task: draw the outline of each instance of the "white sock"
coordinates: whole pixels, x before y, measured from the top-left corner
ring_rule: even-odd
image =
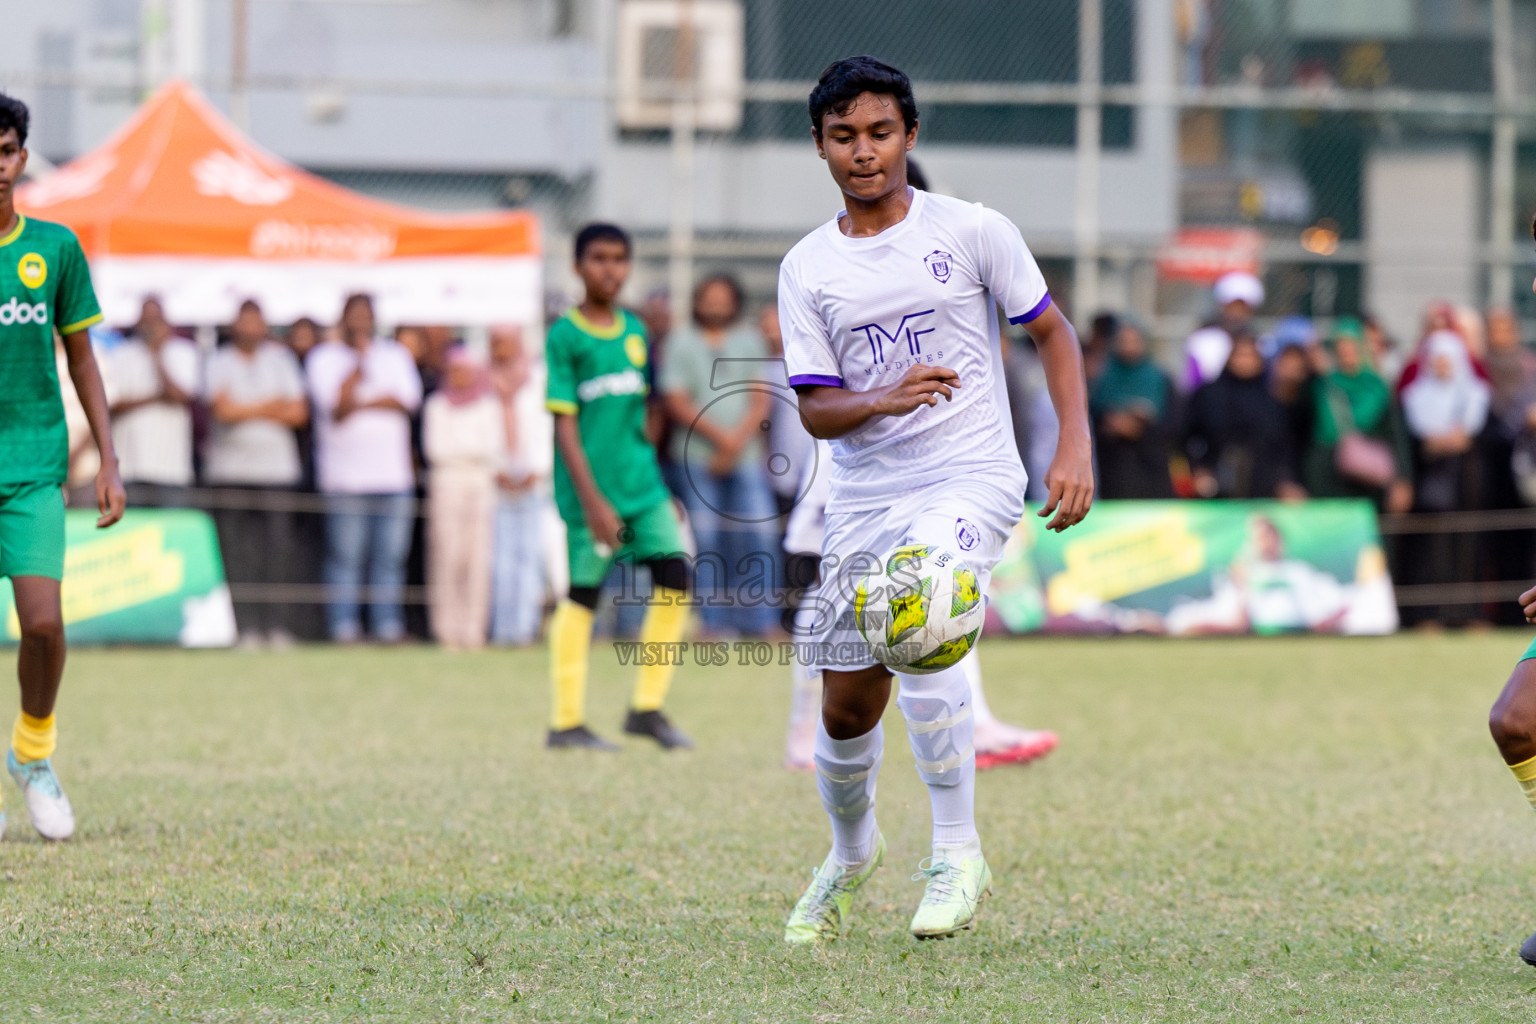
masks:
[[[832,826],[834,859],[842,865],[853,866],[866,862],[873,853],[876,833],[874,805],[878,768],[883,755],[883,727],[880,723],[866,735],[839,741],[830,737],[823,723],[818,722],[815,752],[818,790]]]
[[[975,771],[973,699],[965,671],[958,666],[928,675],[901,674],[898,704],[907,722],[909,737],[920,776],[928,787],[933,817],[933,846],[960,847],[979,841],[974,816]]]
[[[974,755],[959,769],[960,780],[953,786],[928,785],[933,818],[932,843],[934,847],[960,847],[974,844],[979,851],[979,836],[976,825],[974,809],[976,769]]]

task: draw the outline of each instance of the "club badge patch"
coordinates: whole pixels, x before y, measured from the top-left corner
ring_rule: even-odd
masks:
[[[957,543],[962,551],[972,551],[980,541],[980,534],[978,528],[971,522],[963,518],[956,519],[955,533]]]
[[[941,250],[936,250],[924,258],[924,262],[932,276],[942,284],[947,283],[952,271],[952,255]]]
[[[627,336],[624,343],[626,355],[634,366],[642,368],[646,365],[647,357],[647,351],[644,339],[635,333]]]
[[[17,273],[23,285],[30,289],[40,288],[46,282],[48,269],[45,259],[38,253],[26,253],[17,264]]]

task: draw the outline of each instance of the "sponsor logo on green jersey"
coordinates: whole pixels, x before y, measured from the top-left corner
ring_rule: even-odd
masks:
[[[605,374],[591,378],[578,385],[577,392],[579,399],[584,402],[590,402],[602,396],[642,395],[646,393],[647,385],[644,375],[634,369],[627,369],[619,372]]]
[[[5,303],[0,305],[0,326],[9,326],[19,324],[45,324],[49,323],[47,305],[42,302],[30,304],[20,302],[13,296]]]

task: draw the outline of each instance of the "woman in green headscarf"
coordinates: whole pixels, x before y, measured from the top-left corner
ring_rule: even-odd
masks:
[[[1123,320],[1115,337],[1105,369],[1093,387],[1090,402],[1099,472],[1098,494],[1105,499],[1172,498],[1169,464],[1168,408],[1172,394],[1171,380],[1150,359],[1144,333],[1136,322]]]
[[[1340,318],[1326,345],[1333,358],[1333,369],[1315,383],[1317,419],[1314,434],[1314,446],[1309,463],[1309,490],[1316,497],[1367,497],[1388,511],[1405,511],[1412,505],[1411,448],[1390,388],[1368,364],[1361,322],[1353,317]],[[1341,447],[1351,435],[1358,435],[1390,454],[1394,474],[1385,484],[1366,481],[1355,471],[1360,461],[1341,456]]]

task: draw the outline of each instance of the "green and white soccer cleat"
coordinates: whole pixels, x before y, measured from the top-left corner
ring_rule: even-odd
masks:
[[[69,838],[74,833],[75,821],[71,806],[51,765],[51,758],[19,764],[13,750],[8,752],[7,765],[10,774],[22,792],[32,824],[44,839],[57,841]]]
[[[921,862],[912,880],[926,882],[924,895],[911,922],[911,933],[919,939],[949,937],[972,926],[979,903],[990,894],[992,878],[990,870],[979,849],[973,847],[974,852],[964,849],[936,849],[935,854]]]
[[[839,937],[846,927],[853,893],[870,878],[883,861],[886,845],[883,836],[877,833],[874,851],[863,864],[850,867],[837,864],[831,852],[819,868],[815,870],[812,883],[797,903],[786,925],[784,941],[794,944],[809,944]]]

